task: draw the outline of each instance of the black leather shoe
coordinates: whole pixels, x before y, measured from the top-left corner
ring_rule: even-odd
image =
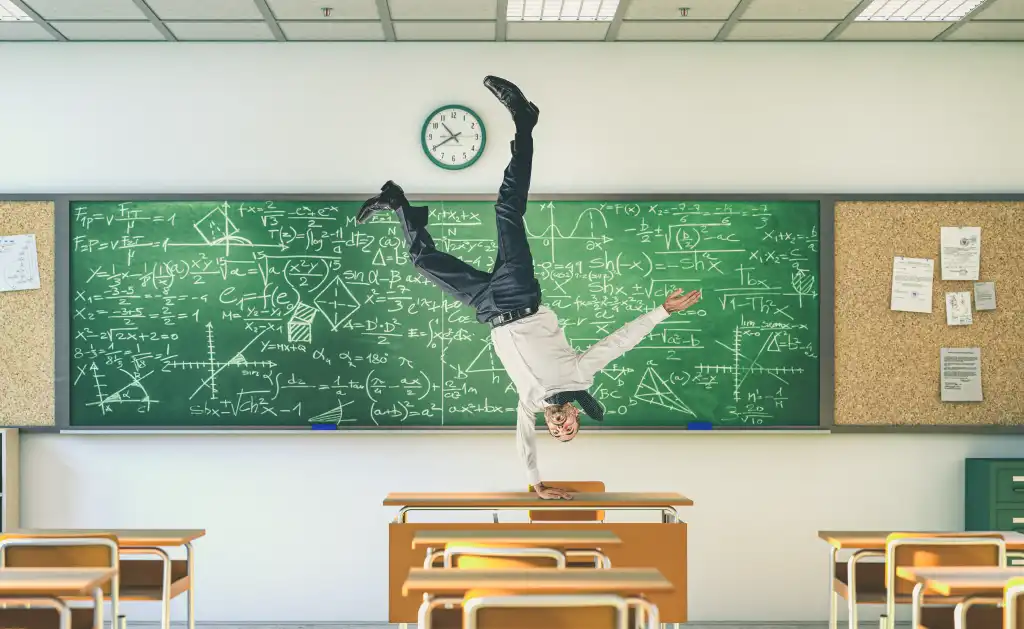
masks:
[[[361,207],[357,215],[357,224],[363,224],[378,212],[388,210],[393,211],[399,209],[405,201],[405,197],[403,189],[392,181],[388,180],[381,189],[381,194],[367,200]]]
[[[536,125],[539,115],[539,108],[527,99],[520,89],[514,84],[509,81],[499,77],[488,75],[484,80],[484,84],[510,112],[518,129],[529,129]]]

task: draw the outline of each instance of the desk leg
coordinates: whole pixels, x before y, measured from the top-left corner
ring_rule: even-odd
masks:
[[[104,607],[104,596],[102,588],[95,588],[93,592],[94,616],[93,625],[93,629],[104,629],[103,611]]]
[[[921,622],[921,614],[922,610],[924,585],[923,583],[916,583],[912,593],[912,604],[911,629],[919,629]]]
[[[838,597],[835,591],[836,563],[838,549],[830,544],[829,561],[829,594],[830,604],[829,629],[837,629],[838,621]]]
[[[187,569],[189,580],[188,588],[186,593],[187,599],[187,615],[188,629],[195,629],[194,594],[195,577],[194,574],[194,549],[191,542],[186,542],[184,546],[186,551]]]

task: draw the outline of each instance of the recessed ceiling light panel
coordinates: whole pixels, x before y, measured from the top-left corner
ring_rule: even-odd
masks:
[[[619,4],[619,0],[508,0],[506,17],[508,21],[611,21],[614,17]]]
[[[32,19],[19,7],[9,0],[0,0],[0,22],[23,21],[32,21]]]
[[[986,0],[873,0],[857,17],[854,21],[901,21],[905,22],[922,21],[959,21],[976,8]]]

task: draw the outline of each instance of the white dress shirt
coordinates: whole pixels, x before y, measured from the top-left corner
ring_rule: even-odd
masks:
[[[639,343],[657,324],[670,316],[664,307],[660,306],[625,325],[581,353],[576,353],[569,344],[555,314],[545,306],[541,306],[536,314],[492,329],[491,334],[494,350],[516,387],[519,398],[517,413],[517,447],[527,470],[527,478],[530,485],[537,485],[541,480],[537,464],[535,437],[536,414],[547,406],[544,399],[560,391],[586,390],[592,385],[595,375],[611,362]]]

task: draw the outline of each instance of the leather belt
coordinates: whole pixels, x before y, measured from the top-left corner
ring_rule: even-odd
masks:
[[[520,319],[536,314],[540,308],[532,307],[528,307],[505,312],[502,313],[488,321],[492,328],[499,327]]]

